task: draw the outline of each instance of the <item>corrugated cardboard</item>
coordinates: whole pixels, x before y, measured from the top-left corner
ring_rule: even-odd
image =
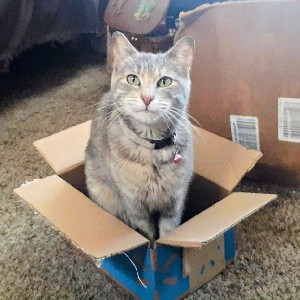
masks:
[[[36,141],[33,143],[36,148],[42,155],[48,163],[58,175],[81,191],[85,192],[85,181],[83,176],[84,172],[83,171],[85,150],[89,138],[91,121],[88,121],[84,123],[73,127],[43,139]]]
[[[84,152],[89,136],[91,122],[87,122],[33,143],[59,176],[54,175],[38,180],[16,189],[15,192],[46,218],[67,238],[80,249],[103,271],[109,275],[139,299],[179,299],[209,280],[231,263],[235,254],[235,240],[233,227],[242,220],[274,199],[276,195],[241,193],[231,193],[232,190],[246,172],[251,169],[261,156],[260,152],[247,149],[199,128],[195,128],[195,179],[193,184],[197,186],[201,182],[203,191],[214,187],[223,192],[212,195],[228,195],[223,198],[205,200],[202,194],[192,194],[193,200],[187,202],[187,212],[195,209],[190,203],[199,208],[199,213],[187,214],[189,220],[167,235],[156,242],[154,249],[150,249],[148,240],[113,216],[103,210],[77,189],[76,184],[81,180],[79,187],[83,190],[84,176],[83,172]],[[206,209],[200,213],[202,200]],[[70,184],[65,179],[66,173],[71,179]],[[136,267],[142,281],[137,278]]]
[[[52,175],[43,179],[34,181],[34,182],[16,190],[17,193],[23,198],[36,210],[45,217],[52,222],[55,227],[86,253],[96,259],[110,256],[123,250],[127,250],[143,244],[147,244],[148,240],[127,226],[122,222],[102,209],[98,209],[98,206],[84,195],[62,179],[56,175]]]
[[[280,141],[278,137],[278,98],[282,97],[295,98],[300,98],[300,1],[286,0],[278,0],[270,1],[262,0],[260,1],[235,1],[203,5],[190,12],[181,14],[181,25],[176,36],[176,40],[183,36],[190,35],[194,37],[196,42],[194,63],[191,75],[192,85],[190,113],[208,130],[226,138],[231,139],[230,115],[249,116],[258,118],[260,148],[264,156],[251,174],[259,179],[287,185],[300,186],[300,129],[299,125],[300,113],[300,102],[294,107],[294,127],[290,130],[298,130],[298,143],[294,142]]]

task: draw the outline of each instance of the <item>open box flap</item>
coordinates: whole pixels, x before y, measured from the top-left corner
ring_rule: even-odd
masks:
[[[47,219],[65,236],[72,241],[75,245],[94,258],[99,259],[130,249],[149,242],[148,240],[116,218],[105,211],[80,192],[56,175],[52,175],[43,179],[37,180],[23,186],[14,190],[14,192],[27,201],[30,205]]]
[[[262,155],[261,152],[249,149],[202,129],[194,126],[195,134],[195,172],[201,176],[229,191],[235,187],[247,171],[251,169]],[[34,145],[57,174],[61,175],[83,164],[85,156],[85,149],[89,138],[90,132],[91,120],[34,142]]]
[[[207,243],[219,236],[229,229],[233,227],[242,220],[249,216],[273,200],[277,198],[277,195],[271,194],[247,193],[236,192],[231,194],[222,200],[191,219],[177,228],[173,232],[158,240],[157,243],[184,247],[201,247],[202,245]]]
[[[250,171],[256,163],[262,156],[262,153],[258,151],[246,148],[242,146],[198,127],[193,127],[197,134],[194,134],[195,156],[195,163],[194,172],[230,192],[231,192],[240,181],[246,172]]]
[[[42,139],[34,142],[34,145],[36,148],[42,155],[51,167],[52,167],[56,174],[62,174],[84,163],[85,155],[85,151],[88,141],[90,134],[91,121],[89,121],[67,129]]]

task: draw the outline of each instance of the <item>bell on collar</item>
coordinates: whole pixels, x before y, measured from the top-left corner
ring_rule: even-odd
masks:
[[[179,163],[182,161],[182,156],[180,154],[176,153],[173,159],[174,163],[178,164]]]

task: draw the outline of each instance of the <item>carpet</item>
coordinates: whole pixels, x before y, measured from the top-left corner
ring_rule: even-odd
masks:
[[[104,58],[81,44],[71,43],[64,47],[47,45],[28,51],[13,62],[10,75],[1,75],[0,80],[0,240],[0,299],[132,299],[128,293],[118,286],[108,277],[97,270],[87,258],[54,230],[50,223],[34,212],[19,198],[12,194],[12,190],[27,181],[53,174],[52,170],[31,145],[34,141],[90,119],[101,94],[109,88],[109,77],[106,71]],[[277,193],[280,198],[240,224],[237,229],[237,255],[234,263],[208,283],[189,295],[187,299],[300,299],[300,190],[258,183],[244,179],[235,190],[240,191]]]

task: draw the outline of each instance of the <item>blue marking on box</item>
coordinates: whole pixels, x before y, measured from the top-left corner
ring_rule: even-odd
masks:
[[[170,300],[178,298],[181,295],[186,294],[189,290],[189,277],[183,278],[182,252],[182,248],[173,247],[164,245],[157,247],[156,252],[158,261],[157,262],[157,270],[155,274],[156,290],[159,296],[159,299]]]
[[[183,269],[182,262],[182,248],[160,245],[155,251],[154,255],[157,257],[157,264],[154,271],[151,265],[150,254],[150,249],[146,247],[140,247],[126,252],[126,253],[136,265],[139,275],[142,280],[147,287],[146,289],[138,280],[135,268],[129,260],[124,254],[120,254],[104,259],[100,267],[108,273],[112,277],[118,281],[133,294],[140,299],[147,300],[152,300],[159,296],[159,299],[170,300],[175,299],[185,294],[189,291],[189,277],[182,278],[182,273]]]
[[[205,265],[203,264],[200,270],[200,274],[203,275],[205,270]]]
[[[211,266],[214,267],[216,263],[215,262],[212,258],[210,261]]]
[[[150,260],[150,249],[144,246],[125,252],[132,260],[135,264],[137,268],[140,277],[143,282],[147,287],[146,289],[138,280],[136,271],[134,267],[130,261],[124,254],[120,254],[107,258],[102,262],[101,267],[103,269],[110,275],[119,282],[133,294],[138,298],[147,300],[153,299],[154,283],[154,274],[151,267]]]
[[[224,254],[225,262],[230,262],[234,259],[235,255],[235,237],[234,228],[232,228],[230,229],[224,233],[224,245],[225,249]]]

